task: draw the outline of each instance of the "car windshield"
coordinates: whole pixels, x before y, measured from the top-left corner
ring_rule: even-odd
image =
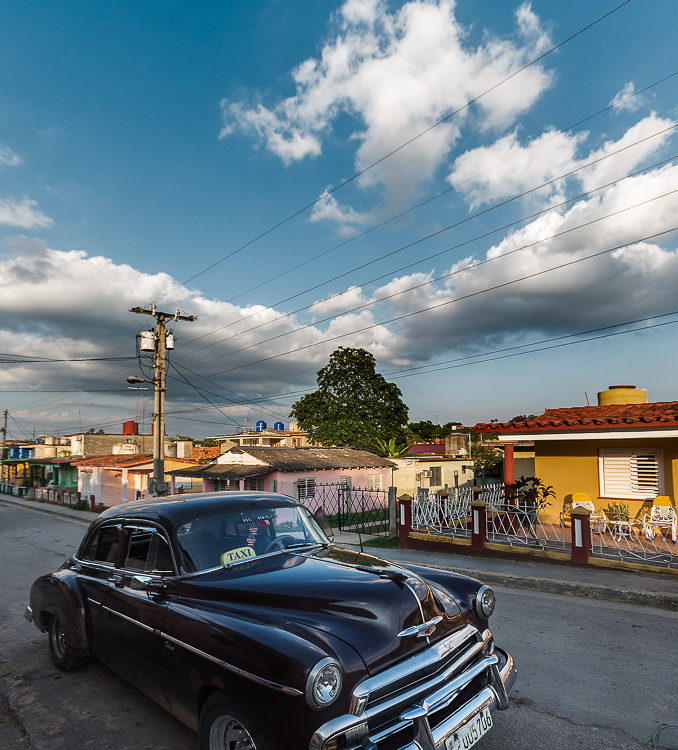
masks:
[[[241,562],[266,554],[320,544],[328,544],[328,540],[306,508],[295,506],[285,506],[239,511],[230,511],[197,517],[177,527],[175,531],[183,569],[189,572],[196,572]]]

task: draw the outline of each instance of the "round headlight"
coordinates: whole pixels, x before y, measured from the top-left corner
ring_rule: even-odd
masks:
[[[328,657],[319,661],[312,669],[307,680],[306,689],[306,700],[312,708],[322,708],[332,703],[338,696],[341,690],[343,682],[343,675],[341,667],[334,659]]]
[[[475,601],[475,608],[478,615],[484,619],[488,619],[493,613],[495,606],[495,596],[493,590],[487,586],[484,585],[478,590]]]

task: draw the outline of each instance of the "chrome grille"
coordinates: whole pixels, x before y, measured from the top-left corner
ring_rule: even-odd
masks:
[[[429,711],[435,712],[451,704],[469,683],[477,678],[497,661],[492,654],[492,638],[488,630],[481,634],[474,626],[466,625],[461,629],[413,656],[360,683],[354,690],[351,703],[351,712],[367,719],[370,737],[374,740],[392,735],[410,726],[412,722],[401,718],[402,712],[416,704],[425,704]]]

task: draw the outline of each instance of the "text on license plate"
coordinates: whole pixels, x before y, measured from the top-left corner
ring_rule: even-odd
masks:
[[[446,739],[445,746],[446,750],[467,750],[473,746],[492,726],[492,717],[489,709],[485,708],[477,714],[468,722],[456,732]]]

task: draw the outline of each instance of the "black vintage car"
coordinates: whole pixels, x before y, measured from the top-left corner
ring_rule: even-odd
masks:
[[[495,646],[487,623],[495,605],[492,590],[471,578],[426,568],[396,566],[366,554],[335,547],[309,510],[290,498],[273,494],[248,492],[189,495],[130,503],[107,510],[91,525],[79,549],[59,570],[35,580],[25,616],[49,636],[50,653],[58,669],[71,670],[93,655],[198,732],[202,750],[377,750],[467,750],[492,726],[493,709],[505,709],[515,674],[511,656]]]

